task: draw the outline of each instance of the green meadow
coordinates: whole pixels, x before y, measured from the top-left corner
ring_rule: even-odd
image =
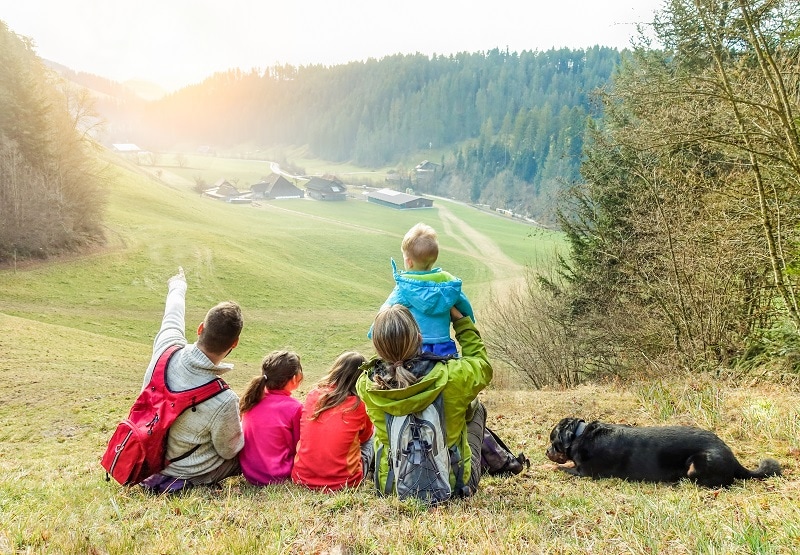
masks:
[[[253,205],[231,205],[201,197],[191,190],[195,173],[213,182],[209,168],[165,168],[160,172],[110,159],[104,171],[108,182],[107,244],[91,253],[0,268],[0,351],[5,385],[0,394],[0,553],[707,553],[793,553],[800,544],[800,395],[794,386],[680,375],[655,383],[589,384],[570,390],[523,390],[511,374],[482,394],[492,428],[531,459],[531,469],[513,478],[486,477],[476,497],[428,510],[413,503],[378,497],[369,486],[330,495],[287,484],[256,489],[237,477],[216,488],[198,488],[174,497],[154,497],[107,482],[98,460],[117,421],[124,417],[138,392],[162,314],[167,279],[182,265],[187,277],[187,337],[191,339],[206,310],[220,300],[233,299],[242,305],[246,324],[240,343],[229,358],[236,369],[225,377],[240,394],[268,351],[286,348],[299,352],[307,379],[295,395],[301,399],[338,353],[351,348],[372,355],[366,334],[373,316],[393,286],[389,258],[400,259],[401,236],[416,222],[425,221],[440,231],[440,266],[461,277],[478,315],[491,309],[488,295],[520,282],[526,268],[543,264],[565,245],[560,235],[460,204],[436,198],[433,209],[404,212],[365,203],[356,188],[350,201],[333,203],[299,200],[266,201]],[[557,471],[544,455],[550,429],[561,417],[570,415],[646,425],[691,424],[713,429],[729,443],[744,465],[753,468],[761,457],[776,457],[785,467],[784,477],[741,483],[724,490],[707,490],[688,483],[660,485],[579,479]],[[251,161],[218,160],[226,177],[235,170],[242,181],[270,173]]]

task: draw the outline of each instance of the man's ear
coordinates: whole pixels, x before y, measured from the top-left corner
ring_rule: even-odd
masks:
[[[231,346],[231,350],[237,346],[239,342],[239,338],[237,337]]]
[[[204,322],[201,322],[198,327],[197,330],[197,334],[199,337],[202,333],[204,329]]]

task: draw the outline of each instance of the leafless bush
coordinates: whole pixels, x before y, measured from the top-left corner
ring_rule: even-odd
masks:
[[[576,333],[568,318],[558,296],[552,288],[547,287],[537,274],[529,269],[526,274],[525,285],[512,288],[500,296],[493,291],[490,297],[491,311],[481,318],[485,328],[485,338],[492,357],[504,361],[517,371],[536,389],[551,385],[572,386],[580,382],[586,370],[583,340]]]

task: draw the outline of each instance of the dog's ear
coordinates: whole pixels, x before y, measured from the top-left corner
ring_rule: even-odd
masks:
[[[551,431],[550,436],[550,442],[555,446],[559,446],[563,439],[563,435],[564,431],[568,426],[570,419],[568,418],[562,418]]]
[[[563,425],[560,439],[562,444],[562,449],[566,452],[576,438],[577,430],[584,421],[576,418],[571,418],[562,420]]]

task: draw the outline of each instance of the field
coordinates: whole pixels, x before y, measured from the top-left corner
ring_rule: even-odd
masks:
[[[109,164],[108,246],[91,254],[0,269],[0,348],[6,381],[0,399],[0,553],[793,553],[800,542],[800,395],[793,386],[674,375],[656,383],[588,384],[568,391],[529,391],[516,388],[514,376],[499,367],[497,383],[481,395],[489,411],[489,423],[516,451],[525,450],[533,463],[528,471],[514,478],[485,478],[476,497],[434,509],[377,497],[369,487],[326,496],[289,485],[255,488],[236,478],[215,489],[196,489],[177,497],[153,497],[106,482],[98,461],[110,433],[136,396],[163,310],[166,281],[181,264],[188,275],[187,331],[190,335],[208,307],[228,297],[242,303],[246,324],[240,344],[228,359],[236,365],[228,381],[238,393],[257,372],[262,355],[280,347],[300,353],[307,379],[295,395],[301,399],[340,351],[354,349],[372,355],[365,330],[392,287],[389,257],[400,258],[399,242],[406,229],[422,219],[440,231],[440,265],[463,278],[479,321],[491,288],[500,293],[519,282],[526,266],[540,264],[564,244],[558,235],[439,199],[431,210],[400,212],[354,200],[333,204],[302,200],[263,202],[259,206],[227,205],[192,193],[192,180],[169,168],[156,180],[150,170]],[[577,479],[555,470],[543,454],[550,429],[562,416],[643,424],[692,424],[713,429],[728,442],[744,464],[752,469],[763,456],[775,457],[785,466],[785,476],[711,491],[686,483],[671,486]]]

